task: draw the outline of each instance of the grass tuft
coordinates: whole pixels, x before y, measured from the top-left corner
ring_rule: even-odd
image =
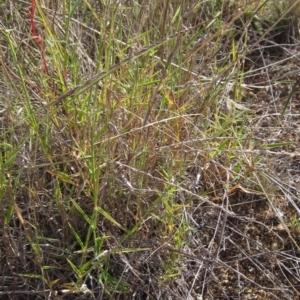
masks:
[[[299,72],[298,43],[298,1],[177,1],[32,1],[1,3],[0,42],[0,228],[0,299],[149,299],[298,299],[300,294],[299,259],[299,133],[298,76]]]

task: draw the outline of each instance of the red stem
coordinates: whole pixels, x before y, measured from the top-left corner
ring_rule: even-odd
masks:
[[[32,0],[31,3],[30,22],[31,20],[31,30],[33,37],[33,38],[35,41],[40,50],[41,56],[45,70],[46,74],[49,75],[49,72],[45,57],[45,53],[41,37],[42,36],[38,35],[35,25],[34,19],[35,11],[35,0]]]

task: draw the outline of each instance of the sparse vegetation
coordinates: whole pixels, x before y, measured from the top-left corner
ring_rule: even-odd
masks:
[[[78,1],[5,1],[0,4],[0,105],[0,228],[0,299],[267,299],[300,299],[299,162],[299,53],[298,35],[299,1],[231,1],[227,0],[191,1],[178,0]]]

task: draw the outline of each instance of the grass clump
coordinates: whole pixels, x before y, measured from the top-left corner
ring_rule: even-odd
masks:
[[[244,299],[296,299],[299,295],[299,275],[297,269],[299,261],[298,191],[297,170],[299,138],[294,125],[297,120],[297,83],[298,58],[293,51],[297,41],[294,35],[294,45],[279,43],[270,36],[274,23],[265,28],[260,14],[273,15],[271,2],[217,1],[156,1],[38,1],[2,4],[5,17],[0,24],[1,58],[0,80],[1,98],[0,220],[1,230],[0,249],[1,253],[0,294],[3,299],[109,299],[225,299],[240,297]],[[288,64],[291,71],[283,75],[281,67]]]

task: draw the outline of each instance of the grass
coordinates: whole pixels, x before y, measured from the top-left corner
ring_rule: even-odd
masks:
[[[0,294],[3,299],[129,299],[297,299],[300,293],[299,258],[299,184],[297,172],[299,161],[298,105],[297,75],[299,60],[292,47],[297,47],[296,21],[289,21],[286,4],[275,1],[205,1],[122,1],[45,1],[1,3],[4,12],[0,26],[1,154],[0,165],[0,237]],[[282,30],[294,45],[275,39]],[[271,19],[277,12],[282,23]],[[288,72],[280,73],[287,66]]]

